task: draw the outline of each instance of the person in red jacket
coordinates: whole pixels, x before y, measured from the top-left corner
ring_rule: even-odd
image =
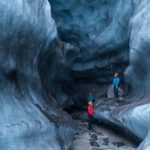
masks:
[[[89,116],[88,129],[91,130],[92,128],[93,118],[94,112],[93,103],[92,102],[88,102],[88,116]]]

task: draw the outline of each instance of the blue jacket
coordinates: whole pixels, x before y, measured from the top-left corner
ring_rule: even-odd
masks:
[[[113,83],[114,87],[118,88],[120,81],[120,79],[117,75],[115,78],[114,76]]]

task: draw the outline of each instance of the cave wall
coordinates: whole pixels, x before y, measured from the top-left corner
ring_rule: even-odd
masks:
[[[50,2],[52,6],[52,12],[57,24],[58,28],[59,34],[62,40],[66,41],[78,46],[80,49],[78,58],[74,64],[72,70],[78,72],[76,71],[81,71],[81,72],[92,69],[97,67],[99,69],[105,68],[114,63],[128,62],[128,55],[127,55],[129,48],[128,44],[130,35],[129,22],[133,12],[133,5],[131,0],[127,2],[118,0],[119,1],[110,0],[112,1],[106,1],[101,0],[101,1],[96,0],[91,2],[85,0],[75,1],[67,1],[51,0]]]
[[[131,26],[130,43],[130,65],[126,72],[127,76],[128,78],[129,76],[129,82],[131,82],[135,90],[149,91],[150,88],[149,83],[150,78],[149,63],[150,65],[149,56],[149,49],[150,45],[149,31],[149,9],[148,4],[149,6],[149,1],[145,0],[141,1],[136,1],[134,2],[135,8],[133,17],[132,17],[130,22]]]
[[[129,54],[130,26],[129,22],[134,10],[133,0],[126,1],[118,0],[100,0],[102,1],[97,0],[91,1],[85,0],[81,0],[77,1],[73,0],[65,1],[67,0],[49,0],[52,7],[52,14],[56,22],[58,29],[58,33],[61,41],[69,43],[78,49],[73,51],[76,52],[76,58],[72,62],[69,69],[67,76],[71,79],[68,83],[72,83],[61,87],[63,93],[69,96],[69,100],[78,101],[82,100],[87,96],[89,91],[102,91],[106,90],[107,86],[112,82],[113,75],[115,71],[119,71],[122,79],[124,78],[123,73],[129,62]],[[60,96],[60,101],[65,96]]]
[[[134,1],[134,14],[130,22],[131,26],[130,43],[130,65],[127,69],[125,73],[127,80],[132,86],[134,90],[137,94],[141,93],[145,93],[144,94],[143,98],[140,98],[142,104],[138,104],[138,106],[133,106],[129,109],[123,113],[125,115],[121,115],[120,114],[121,118],[125,117],[127,126],[143,139],[144,139],[140,146],[139,145],[138,150],[146,150],[150,149],[149,142],[150,133],[149,122],[150,124],[149,115],[150,110],[149,107],[149,96],[150,98],[149,92],[150,88],[149,83],[150,79],[149,62],[150,64],[149,55],[149,49],[150,45],[149,30],[150,25],[149,21],[150,17],[149,12],[149,6],[150,2],[148,0],[144,0],[140,1],[141,0],[137,1]]]
[[[109,84],[112,79],[113,72],[118,69],[121,75],[128,64],[130,58],[130,64],[125,73],[128,83],[132,84],[133,89],[140,91],[149,91],[149,37],[148,33],[149,21],[149,0],[100,0],[91,1],[87,0],[81,0],[77,1],[73,0],[49,0],[52,7],[52,14],[48,1],[44,0],[38,0],[34,2],[27,0],[14,0],[13,2],[9,0],[4,1],[0,0],[0,10],[1,14],[0,27],[0,82],[1,80],[0,89],[0,120],[1,124],[0,137],[0,146],[2,150],[18,149],[23,150],[27,149],[31,150],[36,149],[52,149],[56,150],[63,149],[68,149],[71,143],[73,132],[73,122],[69,116],[61,110],[57,102],[64,107],[70,106],[77,91],[80,95],[84,90],[85,96],[87,91],[93,88],[85,89],[91,85],[95,85],[100,87],[104,84]],[[136,122],[137,129],[147,123],[147,113],[143,112],[143,124],[138,123],[139,117],[135,112],[140,109],[133,109],[125,113],[129,118],[132,123],[127,122],[129,129],[131,124]],[[147,140],[145,140],[138,149],[143,149],[147,146]],[[149,127],[147,130],[141,137],[145,137]],[[146,112],[149,112],[149,107],[146,107]],[[142,132],[135,132],[140,135]]]
[[[76,58],[69,64],[72,64],[68,68],[68,73],[60,79],[63,81],[66,75],[68,79],[69,77],[68,83],[73,83],[65,85],[66,91],[62,85],[60,88],[62,92],[61,95],[69,95],[69,99],[73,99],[72,98],[73,93],[75,98],[77,94],[82,96],[80,97],[85,97],[89,91],[94,91],[93,89],[103,90],[100,88],[104,85],[108,86],[112,81],[114,71],[119,71],[121,76],[122,80],[126,79],[126,83],[129,83],[138,94],[146,90],[149,90],[149,85],[147,81],[149,80],[149,57],[148,53],[149,45],[147,32],[148,24],[148,8],[144,6],[149,3],[149,1],[131,0],[126,1],[120,0],[113,0],[109,1],[105,0],[96,0],[92,1],[82,0],[77,1],[73,0],[65,1],[67,0],[49,0],[52,7],[52,14],[56,22],[59,36],[61,41],[69,43],[78,48],[73,50],[76,52]],[[65,103],[67,100],[67,96],[65,99],[63,97],[65,96],[59,96],[60,102],[63,98]],[[78,90],[81,86],[80,92]],[[82,93],[86,93],[83,96]],[[130,66],[127,68],[128,64]]]
[[[72,45],[69,43],[65,43],[61,41],[57,37],[51,44],[49,48],[49,51],[43,52],[41,52],[39,61],[41,62],[39,65],[39,70],[40,76],[42,80],[42,83],[47,94],[49,95],[49,94],[53,96],[58,102],[62,107],[66,107],[72,105],[72,99],[64,91],[65,86],[70,87],[72,80],[70,76],[69,76],[71,68],[72,68],[73,61],[77,58],[78,53],[78,48],[73,45]],[[45,68],[44,70],[42,69]]]
[[[0,0],[0,12],[1,16],[0,23],[0,87],[0,132],[0,150],[33,150],[37,149],[41,150],[59,150],[66,149],[70,146],[73,133],[73,127],[71,118],[64,112],[61,109],[50,94],[48,97],[44,90],[39,73],[39,67],[42,62],[40,60],[40,54],[50,50],[49,48],[52,42],[57,36],[57,32],[55,23],[51,16],[51,9],[48,1],[44,0],[31,1],[29,0],[16,0],[12,1],[8,0]]]
[[[149,74],[150,76],[149,69],[149,42],[150,44],[149,35],[149,25],[150,27],[149,18],[149,4],[150,2],[147,0],[133,0],[132,3],[133,9],[133,13],[129,23],[130,31],[130,40],[129,44],[130,48],[129,59],[130,57],[130,63],[124,74],[126,77],[126,82],[131,85],[132,85],[132,88],[136,94],[136,96],[131,98],[131,100],[128,96],[127,102],[129,99],[130,103],[115,109],[109,112],[107,107],[106,106],[107,109],[100,112],[99,109],[96,113],[102,117],[109,121],[118,125],[124,127],[128,129],[137,136],[144,140],[143,141],[140,145],[139,144],[138,150],[148,150],[150,149],[149,140],[150,136],[150,132],[149,123],[150,125],[149,114],[150,111],[149,106],[149,96],[150,98],[149,91]]]
[[[149,0],[127,0],[129,1],[119,0],[115,1],[111,0],[100,1],[96,0],[92,1],[84,0],[77,1],[73,0],[67,1],[63,0],[50,0],[52,7],[52,13],[58,27],[58,32],[62,41],[68,42],[79,47],[78,57],[73,63],[70,76],[74,80],[73,91],[87,95],[86,91],[93,89],[84,89],[90,86],[88,85],[101,84],[99,85],[110,83],[112,79],[112,75],[115,70],[118,70],[126,76],[126,83],[130,84],[137,96],[131,99],[135,101],[140,99],[143,103],[132,104],[124,108],[120,108],[120,113],[114,117],[117,121],[121,122],[123,126],[125,126],[137,135],[143,139],[145,139],[138,149],[142,150],[149,149],[149,104],[148,104],[149,95],[145,94],[143,98],[142,97],[145,93],[149,91],[149,74],[150,76],[149,67]],[[129,63],[128,68],[124,71],[128,64]]]

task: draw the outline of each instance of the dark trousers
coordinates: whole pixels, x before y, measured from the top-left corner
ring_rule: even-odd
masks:
[[[92,129],[93,117],[94,116],[90,115],[89,116],[88,129],[91,130]]]
[[[114,95],[116,99],[118,96],[118,88],[114,87]]]

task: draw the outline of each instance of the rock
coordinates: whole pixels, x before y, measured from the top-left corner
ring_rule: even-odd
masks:
[[[108,145],[109,141],[109,139],[107,138],[103,138],[104,144],[104,145]]]
[[[100,148],[92,148],[92,150],[104,150],[106,149]]]
[[[107,97],[110,98],[114,98],[115,97],[114,94],[114,89],[113,85],[110,85],[107,92]],[[118,94],[119,98],[118,98],[120,101],[123,100],[124,93],[122,89],[120,87],[118,90]]]
[[[97,140],[97,135],[93,134],[92,133],[91,137],[93,140]]]
[[[123,101],[123,97],[120,97],[116,100],[119,102]]]
[[[125,143],[123,142],[112,142],[112,144],[118,147],[126,146],[125,145]]]
[[[79,135],[79,132],[76,132],[75,135]]]
[[[90,143],[92,143],[96,141],[95,139],[89,139]]]
[[[90,143],[92,147],[100,147],[100,145],[96,142],[94,141]]]
[[[40,149],[44,150],[55,149],[59,150],[69,148],[73,139],[74,129],[74,125],[73,121],[68,114],[63,111],[52,96],[52,92],[46,92],[46,88],[44,82],[43,74],[46,74],[47,66],[42,66],[44,54],[48,54],[49,58],[54,65],[58,59],[60,51],[59,52],[50,48],[53,42],[55,42],[57,37],[57,32],[56,25],[53,18],[52,18],[50,5],[47,0],[38,0],[34,1],[22,0],[5,0],[7,1],[0,0],[0,13],[1,11],[0,28],[0,78],[1,83],[0,86],[0,106],[1,110],[0,115],[0,150],[26,150],[24,149],[32,150]]]

